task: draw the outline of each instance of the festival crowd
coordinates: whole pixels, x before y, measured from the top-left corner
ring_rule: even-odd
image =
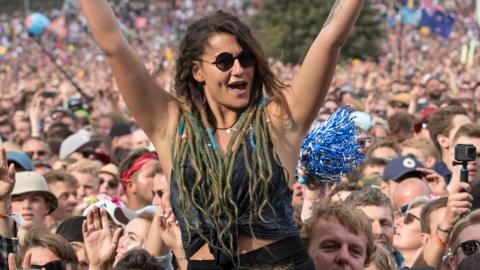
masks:
[[[480,31],[469,1],[441,1],[442,7],[456,13],[455,25],[450,38],[441,37],[409,25],[400,26],[397,6],[391,1],[369,1],[382,15],[385,34],[381,56],[376,59],[356,59],[338,64],[332,85],[315,121],[323,122],[341,106],[352,106],[361,151],[365,156],[363,163],[335,184],[312,181],[306,184],[294,183],[292,201],[302,239],[317,269],[429,269],[480,269],[480,159],[468,162],[468,181],[460,182],[462,165],[454,166],[457,144],[472,144],[480,150],[480,50],[474,50]],[[64,13],[67,20],[67,35],[62,37],[46,32],[35,42],[26,32],[23,12],[0,14],[0,135],[4,151],[0,161],[0,269],[12,269],[12,264],[27,269],[188,269],[178,227],[172,215],[165,223],[170,197],[170,184],[161,168],[152,143],[135,122],[120,95],[105,57],[98,48],[89,33],[86,20],[79,9],[68,7],[63,10],[46,11],[53,17]],[[122,1],[113,6],[126,38],[141,57],[153,61],[144,63],[163,89],[172,90],[178,41],[190,22],[220,9],[227,10],[245,20],[256,14],[262,1],[198,1]],[[270,59],[272,70],[287,84],[299,66],[282,63],[281,59]],[[7,162],[15,167],[15,185],[8,185],[11,168],[7,168]],[[473,50],[470,62],[462,50]],[[42,49],[52,53],[54,62]],[[71,75],[69,80],[60,69]]]

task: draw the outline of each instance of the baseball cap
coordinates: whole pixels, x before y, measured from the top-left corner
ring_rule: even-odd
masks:
[[[93,207],[106,209],[105,210],[106,212],[113,221],[116,224],[120,226],[124,226],[128,223],[131,218],[128,217],[125,212],[122,208],[111,201],[109,200],[100,200],[91,205],[83,211],[83,215],[85,216],[91,211]]]
[[[372,117],[368,114],[364,112],[360,111],[356,111],[351,114],[351,116],[355,126],[356,127],[364,131],[368,131],[372,126],[373,125],[373,121]]]
[[[418,119],[415,123],[413,127],[414,132],[416,132],[416,133],[420,132],[423,126],[423,125],[428,123],[428,119],[431,114],[435,113],[438,109],[434,107],[428,106],[429,107],[425,107],[420,113],[420,115]]]
[[[34,167],[33,163],[31,159],[25,152],[21,151],[11,150],[13,151],[7,151],[7,161],[15,163],[21,167],[24,171],[33,171]]]
[[[48,214],[52,213],[57,207],[58,203],[56,198],[54,194],[49,191],[47,183],[44,177],[38,173],[31,171],[25,171],[23,172],[19,172],[15,174],[16,183],[12,192],[11,195],[13,197],[27,193],[33,192],[37,192],[41,193],[44,197],[47,203],[50,207]]]
[[[69,155],[83,147],[89,145],[95,148],[100,145],[100,141],[92,138],[92,133],[85,129],[80,129],[79,131],[73,134],[68,137],[62,142],[60,147],[59,158],[62,160],[66,159]]]
[[[416,170],[419,168],[424,168],[423,164],[414,158],[410,156],[400,156],[390,161],[386,166],[382,177],[383,181],[391,181],[389,180],[397,181],[401,181],[407,176],[415,175],[422,176],[425,174]]]

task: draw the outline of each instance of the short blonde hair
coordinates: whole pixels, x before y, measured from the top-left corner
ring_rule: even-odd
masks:
[[[331,219],[335,219],[342,225],[352,233],[356,235],[364,235],[366,238],[366,256],[364,265],[368,266],[372,260],[375,249],[371,223],[363,211],[349,206],[342,202],[329,202],[325,203],[321,203],[315,206],[312,212],[312,216],[306,221],[300,232],[300,236],[307,246],[308,247],[314,233],[318,233],[313,230],[316,223],[321,219],[326,220]]]
[[[67,173],[72,174],[70,173],[76,172],[90,174],[98,178],[98,174],[102,165],[99,161],[94,161],[87,159],[83,159],[69,165],[67,169]]]
[[[421,150],[425,152],[429,157],[433,157],[437,158],[438,157],[438,153],[435,147],[431,141],[431,140],[424,138],[417,138],[419,139],[413,138],[409,138],[401,143],[400,145],[400,149],[407,148],[412,148]]]

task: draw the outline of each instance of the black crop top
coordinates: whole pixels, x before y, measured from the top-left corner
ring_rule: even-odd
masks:
[[[269,191],[269,201],[272,206],[273,210],[269,207],[264,207],[262,211],[263,216],[266,217],[267,223],[257,219],[250,225],[249,212],[250,206],[248,190],[248,174],[244,162],[244,152],[241,146],[235,157],[232,178],[232,188],[235,193],[235,201],[238,208],[238,220],[234,226],[237,230],[239,235],[250,235],[254,234],[257,239],[280,239],[298,235],[299,231],[293,219],[292,192],[288,187],[282,167],[275,161],[271,143],[270,142],[269,153],[272,163],[271,193]],[[189,258],[199,250],[205,243],[198,233],[191,228],[189,236],[179,201],[179,189],[175,179],[176,175],[172,170],[171,179],[171,203],[172,209],[180,226],[182,241],[185,252],[187,258]],[[203,230],[203,235],[208,235],[213,228],[206,222],[207,218],[192,206],[189,210],[189,217],[198,217],[198,220],[189,220],[189,222],[200,222],[200,229]],[[191,190],[196,174],[187,160],[184,170],[187,189]],[[218,264],[225,256],[220,251],[209,247]],[[248,145],[247,155],[251,155],[253,149]],[[208,239],[215,243],[215,238]]]

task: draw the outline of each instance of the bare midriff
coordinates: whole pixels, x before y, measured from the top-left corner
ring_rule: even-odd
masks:
[[[238,249],[238,254],[244,254],[256,250],[272,243],[278,241],[278,239],[255,239],[251,237],[247,236],[240,236],[237,243]],[[208,244],[204,244],[194,255],[190,257],[190,260],[215,260],[209,249]]]

